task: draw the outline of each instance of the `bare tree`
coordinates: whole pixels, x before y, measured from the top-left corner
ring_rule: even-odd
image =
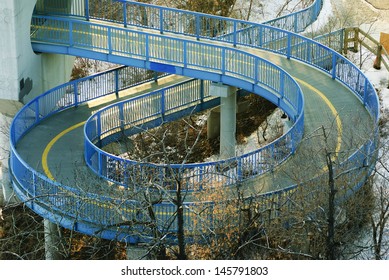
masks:
[[[389,210],[389,190],[388,186],[389,180],[388,174],[389,174],[387,154],[387,150],[388,148],[387,143],[382,143],[380,150],[380,155],[377,166],[375,172],[375,179],[373,183],[373,188],[375,196],[375,210],[371,216],[371,230],[372,240],[373,246],[374,258],[378,260],[388,258],[389,248],[388,228]]]

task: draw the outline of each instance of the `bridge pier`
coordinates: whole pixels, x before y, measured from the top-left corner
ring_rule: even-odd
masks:
[[[63,259],[63,256],[59,253],[62,251],[61,244],[62,240],[61,233],[61,229],[58,225],[53,223],[46,219],[44,219],[44,225],[45,247],[45,256],[46,260],[59,260]]]
[[[220,97],[220,157],[223,159],[233,157],[237,154],[235,153],[236,147],[236,123],[237,101],[237,97],[236,88],[231,86],[226,85],[219,83],[211,83],[210,88],[210,93],[212,96],[216,96]]]
[[[127,259],[130,260],[147,260],[149,259],[148,255],[148,251],[147,247],[139,245],[128,245],[126,249]]]
[[[12,185],[9,179],[9,176],[7,176],[8,170],[0,161],[0,179],[1,183],[0,194],[0,206],[4,206],[10,204],[19,202],[14,191],[12,187]]]

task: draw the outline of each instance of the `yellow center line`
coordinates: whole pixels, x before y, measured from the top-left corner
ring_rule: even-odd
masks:
[[[336,121],[337,128],[338,132],[337,141],[337,145],[335,150],[336,158],[339,153],[341,148],[342,143],[342,139],[343,129],[342,122],[336,109],[329,99],[320,91],[319,90],[308,83],[298,78],[294,77],[293,76],[294,79],[319,95],[322,100],[324,101],[331,111]]]
[[[58,140],[68,133],[75,129],[76,129],[81,126],[86,122],[84,121],[67,128],[54,137],[48,144],[45,148],[42,155],[42,164],[44,172],[48,178],[54,181],[55,181],[55,179],[50,170],[48,164],[48,155],[53,146],[55,145]]]
[[[328,98],[320,91],[311,85],[304,81],[298,78],[294,77],[294,79],[319,95],[320,97],[326,104],[330,109],[335,118],[337,126],[338,131],[336,151],[337,155],[340,151],[342,143],[342,134],[343,132],[342,123],[338,113],[336,109]],[[42,157],[42,164],[44,172],[49,179],[55,181],[55,177],[52,174],[48,165],[48,155],[53,146],[55,145],[58,140],[68,133],[81,126],[86,122],[84,121],[67,128],[54,137],[48,144],[45,148]]]
[[[86,121],[83,121],[72,126],[62,131],[53,138],[48,144],[45,148],[42,157],[42,164],[44,172],[49,179],[55,181],[55,177],[52,174],[48,165],[48,155],[54,145],[64,136],[68,133],[76,129],[85,124]],[[304,81],[294,77],[294,79],[308,88],[320,96],[320,97],[326,104],[330,109],[336,120],[338,132],[336,151],[337,154],[341,148],[342,134],[342,124],[341,120],[337,111],[329,99],[320,91],[311,85]],[[113,205],[109,205],[105,203],[95,201],[91,203],[100,207],[111,209]],[[126,209],[125,212],[128,213],[133,213],[137,212],[134,209]],[[185,215],[190,217],[191,213],[186,212]],[[325,167],[323,170],[327,169]]]

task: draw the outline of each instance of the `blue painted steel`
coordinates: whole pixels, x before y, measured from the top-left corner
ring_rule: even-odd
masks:
[[[166,32],[181,33],[198,38],[211,38],[222,37],[228,34],[234,35],[238,31],[247,29],[251,27],[252,23],[245,21],[200,13],[171,8],[139,2],[123,0],[111,0],[108,9],[106,1],[104,4],[95,1],[91,3],[87,0],[83,0],[75,1],[71,10],[54,8],[62,5],[70,0],[50,0],[50,5],[48,5],[47,0],[38,0],[35,14],[45,14],[71,16],[81,17],[87,19],[92,18],[120,23],[125,27],[129,25],[158,30],[162,33]],[[316,0],[308,7],[300,11],[293,13],[268,21],[264,22],[264,24],[295,32],[302,32],[317,19],[323,4],[323,0]]]
[[[154,79],[154,73],[147,74],[146,70],[122,67],[67,83],[52,89],[28,103],[16,115],[11,125],[10,134],[11,149],[10,168],[14,188],[20,198],[33,210],[42,216],[55,222],[61,221],[62,226],[87,234],[134,243],[148,240],[134,235],[129,236],[127,227],[115,226],[112,230],[108,227],[120,222],[123,217],[130,218],[138,207],[138,202],[126,199],[115,199],[90,193],[52,181],[29,166],[19,155],[16,148],[17,142],[31,129],[52,115],[85,102],[137,85],[141,82],[148,82]],[[157,212],[162,212],[172,206],[163,203],[155,206]],[[145,81],[135,81],[131,78],[136,73],[147,77]],[[121,204],[122,210],[121,216],[117,213],[113,206]],[[50,104],[51,108],[42,110],[41,104]],[[119,75],[119,88],[112,86]],[[77,89],[79,94],[79,102],[76,101]],[[190,208],[193,203],[189,203],[184,206]],[[127,83],[132,80],[132,84]]]
[[[85,8],[84,6],[85,12],[85,19],[89,21],[90,17],[89,12],[89,0],[84,0],[84,4]]]
[[[165,7],[139,2],[127,0],[112,0],[115,2],[123,3],[123,10],[131,11],[130,14],[125,12],[123,22],[129,25],[139,26],[158,30],[162,33],[166,32],[183,33],[194,36],[199,38],[204,37],[210,37],[214,38],[223,34],[234,34],[245,25],[251,25],[250,22],[228,18],[206,14]],[[305,9],[262,23],[272,26],[295,32],[302,32],[317,19],[323,4],[323,0],[315,0],[310,6]],[[142,16],[141,12],[137,13],[136,10],[141,11],[147,14],[147,20],[138,20]],[[192,21],[196,25],[193,27],[194,33],[190,31]],[[115,18],[111,20],[118,22]],[[186,27],[181,24],[186,24]],[[184,28],[187,31],[183,32]],[[129,21],[127,17],[131,18]]]
[[[17,153],[16,144],[31,128],[53,114],[96,96],[95,92],[84,93],[81,86],[83,80],[71,82],[53,89],[28,103],[14,118],[10,132],[11,145],[10,168],[15,189],[20,197],[35,211],[44,217],[57,221],[62,219],[61,225],[94,235],[98,230],[103,229],[100,233],[102,237],[137,242],[141,240],[129,227],[119,224],[124,221],[148,219],[134,209],[138,209],[137,201],[116,199],[97,194],[83,193],[76,189],[53,182],[30,167]],[[257,57],[253,60],[243,52],[237,52],[227,48],[220,48],[216,46],[200,45],[203,53],[213,56],[221,52],[226,55],[237,54],[248,66],[242,70],[226,67],[226,60],[212,59],[213,69],[198,61],[193,61],[190,55],[185,56],[185,63],[181,62],[179,56],[172,55],[162,62],[157,60],[160,53],[151,53],[150,47],[145,53],[146,47],[150,44],[158,44],[162,37],[152,36],[140,32],[132,33],[122,29],[110,28],[109,33],[109,43],[101,39],[93,42],[87,34],[94,33],[105,39],[110,27],[87,24],[74,20],[60,19],[49,17],[33,17],[32,38],[35,50],[83,55],[105,60],[117,62],[132,63],[136,66],[151,68],[152,63],[159,63],[174,66],[174,70],[190,76],[209,77],[215,80],[238,85],[259,92],[259,87],[254,85],[261,80],[258,68],[249,68],[260,63]],[[379,107],[378,98],[374,88],[359,69],[346,59],[329,48],[298,35],[268,26],[241,22],[236,27],[237,32],[232,37],[225,32],[228,36],[216,39],[235,44],[265,49],[303,61],[323,70],[349,87],[364,104],[377,126],[379,115]],[[342,163],[346,166],[354,166],[361,163],[370,163],[366,170],[359,168],[352,173],[350,182],[354,182],[356,190],[362,185],[374,166],[374,157],[377,146],[378,133],[374,133],[370,140],[366,141],[356,152]],[[264,209],[273,209],[272,216],[277,216],[277,210],[274,205],[274,198],[286,202],[286,198],[292,196],[297,186],[292,187],[251,198],[260,203]],[[160,229],[163,230],[163,221],[173,220],[174,204],[162,203],[153,206],[159,218]],[[195,27],[195,37],[209,38],[214,29],[210,28],[215,22],[212,17],[208,17],[203,26],[210,26],[207,30],[200,30],[200,18],[192,17]],[[276,87],[268,80],[265,84],[273,94],[266,96],[274,102],[285,102],[285,107],[294,103],[293,97],[286,94],[283,99],[274,98],[274,92],[289,92],[282,87]],[[202,207],[209,210],[205,222],[212,220],[212,203],[205,205],[196,205],[188,203],[185,207],[186,226],[190,229],[193,222],[190,213],[194,207]],[[143,38],[135,44],[120,47],[115,39],[123,35],[134,36],[130,39],[135,41],[137,35]],[[178,49],[188,49],[190,42],[185,43],[185,48],[179,48],[184,40],[172,39],[165,42],[164,46],[174,46]],[[99,141],[103,131],[98,129],[95,134],[89,127],[86,133]],[[311,184],[320,187],[327,178],[319,177],[312,180]],[[196,169],[200,180],[205,177],[207,167]],[[101,95],[118,90],[107,85],[107,88],[102,88]],[[100,165],[97,169],[102,170],[102,163],[106,160],[106,156],[98,156]],[[133,166],[132,172],[143,174],[147,170],[140,170]],[[105,120],[98,118],[95,122],[100,128]],[[167,230],[173,233],[176,229],[175,223],[170,223],[172,227]],[[302,102],[293,110],[302,111]],[[74,95],[77,91],[81,94],[78,102]],[[238,78],[227,76],[232,73],[240,74]],[[187,30],[173,30],[186,35]],[[129,53],[134,57],[128,58],[123,56]],[[216,67],[219,71],[210,74]],[[117,205],[120,205],[120,213],[117,212]],[[188,68],[191,64],[196,68]],[[52,27],[45,30],[44,26]]]
[[[140,170],[144,169],[160,175],[161,180],[170,180],[163,175],[163,171],[169,168],[176,174],[180,174],[185,184],[183,189],[191,191],[214,186],[224,178],[224,186],[232,185],[262,174],[272,169],[292,155],[303,134],[303,107],[300,107],[299,116],[296,122],[288,132],[276,141],[260,149],[241,156],[221,161],[189,164],[179,163],[160,164],[148,163],[143,163],[110,154],[101,149],[101,141],[107,144],[117,141],[125,132],[126,136],[143,131],[135,128],[145,126],[149,128],[168,120],[174,120],[182,117],[187,114],[197,112],[214,105],[211,101],[216,98],[209,95],[202,97],[200,89],[201,83],[199,79],[179,84],[111,105],[97,112],[89,118],[84,128],[85,138],[85,160],[89,167],[98,175],[117,184],[132,188],[135,182],[128,182],[123,174],[129,166],[137,166]],[[281,91],[285,85],[290,93],[293,88],[299,89],[289,76],[282,75],[279,81],[282,85]],[[231,168],[224,172],[218,170],[219,166],[234,166],[238,168]],[[298,107],[301,100],[296,95],[294,107]],[[106,159],[102,166],[94,160],[102,158]],[[110,121],[102,123],[95,120],[117,120],[114,122]],[[279,155],[270,159],[269,154]],[[272,74],[277,69],[269,69]],[[206,169],[206,173],[199,171]],[[101,139],[108,137],[107,141]],[[128,134],[124,131],[128,129]]]
[[[72,81],[54,88],[37,97],[23,107],[14,118],[12,127],[10,130],[11,142],[15,144],[32,128],[45,118],[64,110],[78,105],[116,92],[125,89],[147,82],[154,80],[154,73],[147,70],[130,67],[120,67],[115,69],[100,73],[76,80]],[[119,77],[118,88],[111,82]],[[143,80],[138,80],[133,76],[143,76]],[[167,74],[161,73],[160,77],[164,76]],[[46,106],[52,106],[49,108]]]
[[[269,25],[276,27],[286,30],[291,31],[298,33],[303,31],[316,20],[320,12],[323,5],[323,0],[315,0],[310,6],[305,9],[268,21],[263,23]]]
[[[97,58],[109,61],[124,63],[129,65],[198,78],[211,80],[236,86],[261,95],[276,104],[280,104],[283,109],[295,122],[300,113],[297,109],[302,108],[302,96],[298,98],[297,103],[291,103],[291,99],[286,98],[281,101],[282,97],[273,92],[279,92],[280,86],[278,78],[282,75],[288,75],[280,68],[273,65],[265,60],[248,53],[232,48],[178,38],[172,38],[154,34],[150,34],[139,31],[78,21],[70,18],[55,18],[44,16],[34,16],[32,23],[35,31],[32,37],[34,50],[44,52],[57,52],[75,55],[81,54],[86,57]],[[45,44],[48,28],[50,34],[51,30],[55,30],[60,46]],[[94,35],[94,39],[85,39],[86,30]],[[290,94],[298,96],[296,92],[301,90],[290,88]],[[36,26],[36,22],[41,23],[42,31]],[[124,45],[116,38],[125,38]],[[49,40],[53,44],[55,39],[51,36]],[[68,25],[69,31],[62,27]],[[265,27],[275,31],[274,27]],[[65,39],[69,42],[64,45]],[[261,71],[254,70],[258,67]],[[255,72],[259,76],[254,76]]]

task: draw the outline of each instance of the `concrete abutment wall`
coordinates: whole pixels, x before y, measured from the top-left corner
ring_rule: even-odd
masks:
[[[69,56],[48,54],[38,54],[34,53],[31,46],[30,33],[31,18],[37,0],[2,0],[0,8],[0,32],[1,36],[0,45],[0,99],[15,100],[25,103],[47,90],[57,85],[65,82],[69,80],[74,60],[74,58]],[[77,0],[67,0],[71,3]]]
[[[16,111],[11,116],[7,108],[13,102],[18,101],[22,103],[26,103],[46,91],[69,80],[74,61],[74,57],[52,54],[35,54],[32,48],[30,37],[30,28],[33,11],[37,0],[1,0],[0,11],[0,100],[1,104],[0,108],[0,114],[5,117],[13,117]],[[9,203],[17,202],[9,178],[7,156],[4,156],[0,164],[0,181],[2,186],[0,188],[0,206]],[[58,259],[59,257],[55,246],[60,238],[58,227],[50,222],[45,220],[46,255],[48,259]],[[11,121],[5,121],[1,118],[1,134],[7,135],[6,131]],[[67,9],[71,9],[73,2],[79,0],[64,0]],[[1,144],[4,148],[8,142],[3,139]]]
[[[30,33],[31,19],[37,0],[5,0],[1,0],[0,11],[0,99],[1,104],[0,108],[0,112],[3,116],[12,117],[16,112],[10,114],[8,108],[12,102],[17,101],[25,103],[46,91],[69,80],[74,61],[74,57],[62,55],[50,54],[35,54],[31,46]],[[13,192],[6,171],[8,167],[7,156],[1,156],[5,159],[0,163],[3,169],[0,178],[2,185],[0,189],[0,194],[2,197],[2,203],[12,202]],[[0,133],[5,135],[9,125],[10,121],[2,121]],[[73,2],[79,0],[68,0],[67,8],[71,9]],[[3,147],[7,146],[8,141],[4,141]],[[38,0],[41,3],[47,1]]]

